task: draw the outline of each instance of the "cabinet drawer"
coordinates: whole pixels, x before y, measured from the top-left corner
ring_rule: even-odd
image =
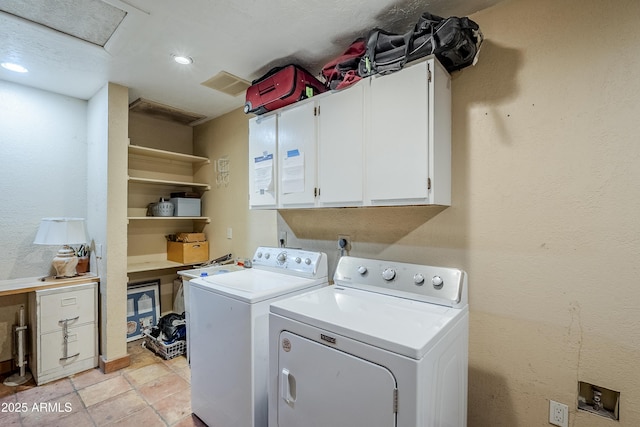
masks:
[[[61,330],[64,320],[69,319],[67,323],[68,327],[72,327],[86,323],[95,322],[96,285],[92,283],[56,290],[56,292],[38,291],[40,318],[40,333],[44,333]]]
[[[45,334],[40,337],[41,342],[39,355],[40,359],[39,372],[44,373],[56,369],[63,368],[85,359],[96,357],[96,327],[95,322],[81,326],[68,329],[67,356],[78,355],[67,359],[61,360],[65,356],[64,351],[64,338],[62,330]]]

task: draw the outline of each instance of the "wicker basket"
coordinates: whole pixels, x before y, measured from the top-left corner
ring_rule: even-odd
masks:
[[[143,331],[144,336],[143,347],[151,349],[155,353],[164,358],[168,360],[186,353],[186,341],[182,340],[179,340],[167,345],[161,341],[151,336],[147,330]]]

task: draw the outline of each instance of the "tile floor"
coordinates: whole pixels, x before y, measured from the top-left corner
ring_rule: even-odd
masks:
[[[96,368],[37,387],[33,381],[21,386],[9,387],[2,384],[5,377],[0,376],[0,426],[40,426],[53,427],[118,426],[171,427],[206,426],[198,418],[192,415],[190,403],[190,371],[185,356],[179,356],[167,361],[140,345],[143,341],[139,340],[128,343],[128,350],[131,357],[131,366],[106,375]]]

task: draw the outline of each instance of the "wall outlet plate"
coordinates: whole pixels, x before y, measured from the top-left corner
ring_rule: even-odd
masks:
[[[549,403],[549,423],[561,427],[568,427],[568,419],[569,415],[568,406],[564,404],[550,400]]]

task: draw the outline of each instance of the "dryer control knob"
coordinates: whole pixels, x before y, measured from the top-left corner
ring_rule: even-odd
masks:
[[[357,268],[357,272],[361,275],[365,275],[367,272],[367,268],[363,266],[360,266]]]
[[[277,260],[282,263],[283,262],[286,260],[287,256],[285,252],[282,252],[277,255]]]
[[[262,256],[262,252],[259,252],[256,254],[257,258],[261,258]]]
[[[389,281],[393,280],[396,276],[396,272],[394,269],[390,268],[385,268],[382,273],[382,278],[387,281]]]
[[[434,288],[438,289],[442,288],[443,284],[444,283],[442,278],[439,276],[434,276],[432,279],[432,283],[434,287]]]
[[[296,257],[295,260],[296,263],[300,264],[302,261],[303,260],[299,257]]]
[[[310,265],[312,262],[313,261],[309,258],[305,258],[305,264]]]
[[[264,256],[265,256],[265,259],[269,259],[270,257],[270,253],[267,252]]]
[[[422,286],[423,285],[425,280],[423,274],[419,273],[418,273],[414,275],[414,284],[418,286]]]

